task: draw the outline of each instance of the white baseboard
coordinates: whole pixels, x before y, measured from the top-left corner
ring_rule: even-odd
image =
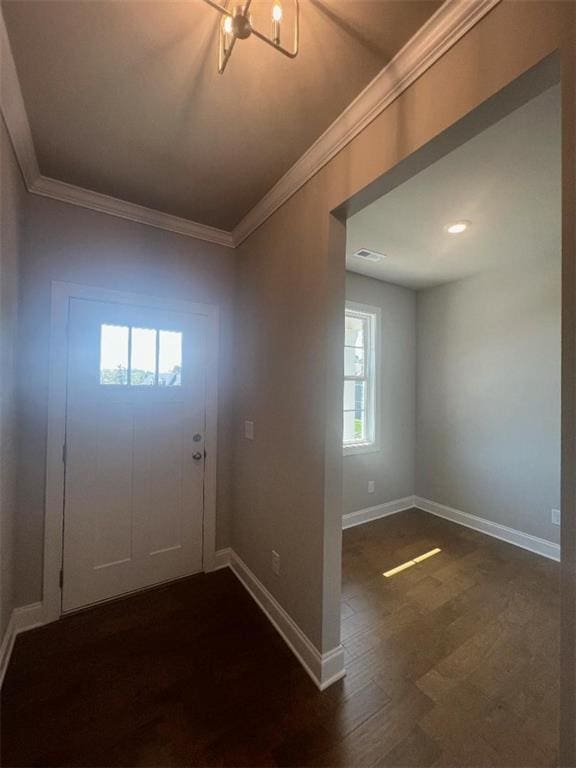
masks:
[[[14,613],[12,613],[4,634],[0,648],[0,688],[3,683],[6,671],[8,667],[15,639],[14,622]]]
[[[560,545],[545,539],[540,538],[492,521],[438,503],[421,497],[416,496],[414,505],[419,509],[504,541],[556,561],[560,561]]]
[[[339,646],[324,654],[320,653],[300,628],[236,553],[230,547],[216,551],[213,571],[229,566],[239,580],[262,610],[279,633],[318,687],[323,690],[345,675],[343,647]],[[13,611],[0,646],[0,688],[3,682],[17,635],[45,623],[42,603],[37,603],[17,608]]]
[[[43,624],[44,620],[42,603],[35,603],[29,605],[17,608],[13,610],[0,647],[0,689],[3,684],[5,675],[9,664],[15,641],[18,634]]]
[[[228,565],[239,580],[261,609],[292,651],[319,689],[323,690],[345,675],[344,660],[344,651],[341,645],[322,655],[301,629],[243,561],[233,550],[219,550],[216,554],[217,562],[222,563],[217,567],[224,567]]]
[[[212,571],[216,571],[226,567],[230,567],[232,554],[232,549],[229,547],[215,551],[214,563]]]
[[[343,515],[342,525],[343,529],[347,529],[359,525],[409,509],[415,506],[415,496],[408,496],[403,498],[391,501],[378,505],[349,513]]]

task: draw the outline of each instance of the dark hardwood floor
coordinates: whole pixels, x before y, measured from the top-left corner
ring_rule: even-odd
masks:
[[[2,756],[4,765],[53,766],[262,766],[552,766],[556,759],[559,691],[558,633],[559,617],[558,564],[415,510],[411,510],[344,532],[342,627],[348,673],[346,678],[320,694],[265,617],[229,571],[202,575],[86,611],[18,637],[2,693]],[[442,552],[386,580],[381,573],[436,547]]]

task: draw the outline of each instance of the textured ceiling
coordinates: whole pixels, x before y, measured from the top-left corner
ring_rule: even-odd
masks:
[[[441,4],[427,0],[301,0],[301,54],[292,62],[253,38],[238,42],[223,76],[216,74],[218,14],[199,0],[182,1],[94,0],[5,0],[2,6],[27,109],[41,172],[46,176],[212,226],[230,230],[307,149]],[[252,7],[258,27],[269,25],[271,2],[254,0]]]
[[[347,268],[352,271],[415,289],[426,288],[506,265],[520,268],[535,259],[559,258],[561,246],[561,169],[560,88],[556,85],[526,104],[349,219],[347,225]],[[360,248],[368,248],[386,254],[386,259],[376,264],[362,262],[351,254]],[[471,227],[462,235],[450,235],[444,231],[444,225],[462,219],[471,221]]]

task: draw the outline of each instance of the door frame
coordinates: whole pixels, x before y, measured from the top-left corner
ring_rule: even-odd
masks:
[[[64,487],[65,479],[63,453],[66,430],[67,396],[68,318],[71,298],[141,306],[205,316],[207,320],[206,419],[204,483],[202,571],[214,570],[215,562],[217,443],[219,315],[218,306],[126,292],[86,285],[55,281],[52,285],[50,323],[48,399],[48,427],[47,434],[43,590],[43,618],[46,623],[59,619],[62,614],[61,572],[63,567]]]

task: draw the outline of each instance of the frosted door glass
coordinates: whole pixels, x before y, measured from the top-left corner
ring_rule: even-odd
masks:
[[[124,326],[102,324],[101,328],[100,347],[100,384],[107,385],[126,385],[128,381],[129,328]]]
[[[159,331],[159,367],[158,382],[159,386],[181,386],[182,359],[182,333],[174,331]]]
[[[134,386],[153,386],[156,382],[156,339],[157,333],[155,329],[132,328],[131,357],[131,361],[130,384]]]

